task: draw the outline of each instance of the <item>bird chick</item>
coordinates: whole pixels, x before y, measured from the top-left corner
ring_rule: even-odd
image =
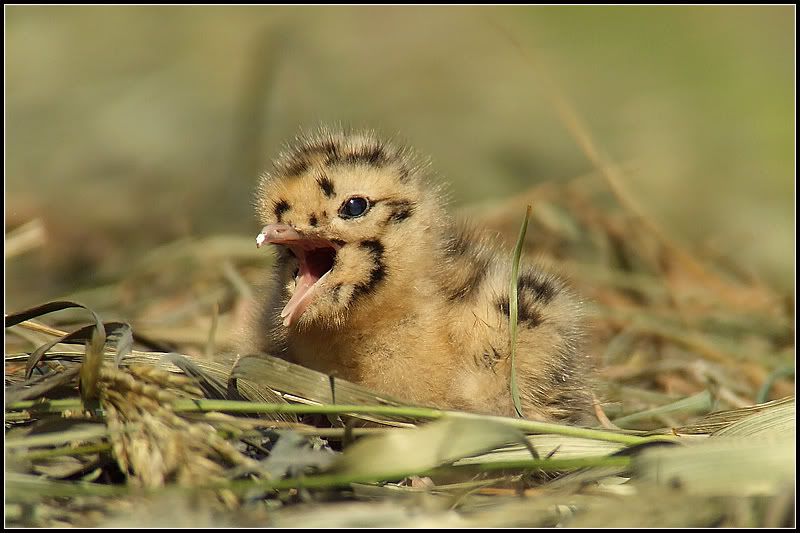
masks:
[[[433,182],[427,168],[410,149],[383,142],[370,132],[346,133],[324,129],[299,139],[280,156],[260,181],[255,203],[263,227],[256,244],[273,244],[277,255],[262,305],[251,323],[244,350],[268,353],[417,404],[489,414],[514,415],[510,386],[509,282],[511,275],[511,253],[499,250],[492,241],[470,226],[456,222],[446,213],[441,188]],[[562,281],[538,267],[522,264],[519,272],[516,371],[523,415],[532,419],[583,422],[592,402],[587,385],[588,363],[580,347],[583,328],[580,302]]]

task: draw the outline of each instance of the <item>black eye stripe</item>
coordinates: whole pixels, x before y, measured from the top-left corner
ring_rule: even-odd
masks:
[[[274,213],[278,222],[282,222],[282,217],[284,213],[290,209],[290,204],[285,200],[282,199],[274,203]]]
[[[414,201],[402,199],[392,200],[386,201],[386,205],[390,207],[390,214],[388,220],[394,222],[401,222],[409,218],[414,212],[416,205]]]
[[[332,181],[331,181],[327,176],[323,175],[319,177],[316,180],[326,197],[330,198],[335,195],[335,189]]]

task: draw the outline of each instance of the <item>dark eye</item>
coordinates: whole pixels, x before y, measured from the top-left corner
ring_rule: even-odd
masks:
[[[351,197],[343,203],[339,211],[339,217],[346,219],[359,217],[365,214],[368,210],[370,206],[368,199],[361,197]]]

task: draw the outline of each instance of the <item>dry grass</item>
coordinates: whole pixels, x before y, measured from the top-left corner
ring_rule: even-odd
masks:
[[[590,351],[597,363],[598,428],[580,428],[442,412],[404,403],[278,360],[231,356],[231,341],[263,265],[250,240],[230,237],[174,243],[138,259],[124,278],[76,296],[101,316],[127,315],[135,344],[126,348],[126,325],[105,322],[104,362],[93,377],[86,377],[84,355],[97,342],[96,327],[78,315],[52,314],[60,305],[38,310],[43,315],[6,329],[6,518],[8,525],[136,525],[509,526],[560,525],[631,526],[786,525],[793,522],[794,406],[793,391],[793,307],[790,299],[712,259],[687,252],[661,236],[597,176],[582,177],[564,186],[545,185],[487,211],[486,223],[513,239],[526,204],[533,205],[526,250],[565,267],[592,310],[593,333]],[[90,384],[77,388],[80,380],[93,379],[96,395],[87,394]],[[51,344],[47,355],[35,349]]]
[[[155,175],[132,197],[119,193],[144,176],[136,165],[126,164],[117,190],[63,179],[67,201],[54,202],[49,210],[21,206],[7,217],[6,262],[24,272],[31,254],[45,249],[59,276],[87,278],[83,261],[114,272],[61,302],[6,318],[5,376],[6,524],[14,526],[288,526],[503,527],[526,526],[794,526],[795,416],[794,391],[794,300],[706,250],[690,251],[678,245],[626,191],[624,169],[606,158],[562,92],[546,79],[544,94],[596,172],[567,182],[539,185],[504,202],[465,208],[511,244],[527,204],[532,206],[525,256],[537,255],[567,273],[587,302],[593,326],[588,349],[596,364],[597,427],[584,428],[446,412],[405,403],[273,358],[239,357],[230,350],[267,260],[248,237],[227,235],[175,241],[128,260],[118,250],[136,245],[135,235],[194,234],[180,224],[183,208],[205,213],[240,184],[224,181],[202,201],[186,194],[206,172],[207,159],[186,148],[193,161],[181,163],[173,174]],[[252,54],[253,79],[246,82],[230,173],[212,169],[211,177],[254,173],[267,121],[257,121],[272,90],[276,57],[259,49]],[[516,103],[505,121],[456,110],[446,127],[468,133],[489,123],[516,139],[532,117],[522,116],[516,130],[508,122],[519,114]],[[57,147],[70,155],[86,149],[92,164],[73,165],[80,176],[96,166],[104,184],[106,167],[94,141],[71,144],[59,135]],[[362,31],[319,36],[326,48],[352,34],[358,43],[347,50],[366,54],[369,67],[342,71],[349,87],[354,73],[373,71],[373,51],[362,46]],[[49,109],[44,121],[17,121],[19,145],[9,153],[43,149],[27,140],[53,123]],[[542,72],[520,45],[520,56],[506,72],[521,101],[531,98],[516,69],[532,68],[538,80]],[[87,231],[92,222],[66,223],[76,192],[105,231]],[[162,192],[172,183],[181,201],[162,202],[168,212],[153,209],[151,185]],[[139,136],[150,141],[158,132],[197,146],[198,134],[175,135],[158,120],[156,129]],[[41,177],[61,177],[63,156],[42,158]],[[499,56],[486,47],[487,64],[461,53],[481,79]],[[441,100],[486,86],[461,81],[441,89]],[[428,111],[415,100],[407,122],[426,132]],[[207,104],[201,113],[213,126],[207,147],[219,147],[219,119]],[[455,174],[482,176],[456,141],[462,165]],[[180,47],[204,57],[217,40]],[[220,91],[214,84],[194,84],[192,95],[206,89],[216,104]],[[541,155],[554,148],[547,128],[540,128]],[[430,50],[408,55],[404,32],[395,37],[414,64]],[[138,90],[123,76],[114,94]],[[220,209],[214,227],[242,207]],[[79,117],[104,107],[91,97]],[[269,117],[295,124],[302,112]],[[112,226],[121,211],[136,224]],[[384,97],[370,81],[363,96]],[[119,120],[126,134],[141,121]],[[140,52],[140,36],[122,50]],[[38,92],[11,90],[18,97]],[[296,99],[305,109],[309,94]],[[185,90],[171,95],[183,103]]]

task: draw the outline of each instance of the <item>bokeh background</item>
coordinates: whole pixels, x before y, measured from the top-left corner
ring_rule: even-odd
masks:
[[[38,236],[6,252],[6,309],[15,309],[110,280],[138,254],[176,239],[226,234],[254,237],[259,229],[250,202],[258,173],[298,130],[329,122],[370,127],[405,139],[432,158],[436,170],[450,182],[455,205],[500,202],[540,182],[572,179],[593,169],[557,114],[545,88],[545,78],[555,80],[560,95],[570,100],[606,153],[625,168],[626,185],[652,218],[679,242],[725,258],[783,291],[794,287],[794,7],[13,7],[5,8],[6,232],[30,231]]]

